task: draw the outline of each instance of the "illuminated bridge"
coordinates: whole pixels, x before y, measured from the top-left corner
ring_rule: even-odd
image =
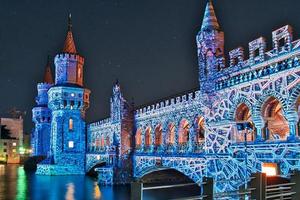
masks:
[[[169,169],[175,169],[200,185],[204,176],[213,177],[216,181],[215,186],[218,191],[226,191],[235,189],[249,179],[251,173],[267,170],[271,173],[287,175],[294,169],[299,169],[300,143],[298,139],[299,123],[300,86],[299,82],[300,68],[299,64],[300,48],[300,40],[292,40],[292,28],[288,25],[272,32],[273,44],[273,49],[266,51],[266,43],[263,37],[254,40],[249,43],[249,58],[245,60],[243,47],[239,47],[229,52],[229,66],[225,67],[225,60],[223,52],[224,36],[216,19],[211,3],[207,4],[202,26],[196,38],[198,48],[200,89],[172,98],[161,101],[135,110],[131,119],[129,106],[121,96],[119,84],[115,85],[111,103],[111,107],[114,112],[116,95],[121,99],[120,103],[128,106],[123,110],[117,110],[110,118],[88,125],[88,142],[87,165],[88,171],[99,159],[110,165],[126,166],[126,176],[138,179],[154,171]],[[99,171],[100,176],[99,180],[106,181],[113,173],[113,169],[105,168]],[[119,137],[120,145],[116,151],[114,144],[114,137]],[[121,114],[121,123],[114,123],[114,116]],[[122,156],[115,160],[117,151]]]
[[[292,29],[288,24],[272,32],[272,49],[267,50],[265,38],[260,37],[248,43],[249,57],[245,57],[243,48],[239,47],[229,52],[229,65],[225,64],[224,43],[224,35],[218,23],[211,1],[208,1],[201,28],[196,37],[199,68],[199,89],[145,106],[136,108],[124,99],[118,82],[114,85],[112,96],[110,100],[111,112],[110,117],[87,125],[87,132],[85,132],[82,113],[88,106],[88,91],[81,89],[71,90],[63,94],[68,96],[68,100],[60,100],[66,98],[55,94],[61,94],[58,86],[51,87],[48,94],[53,94],[48,103],[52,112],[51,127],[51,149],[48,161],[38,166],[38,174],[83,174],[94,170],[98,172],[99,183],[105,184],[126,183],[141,179],[151,173],[157,173],[164,170],[175,170],[199,185],[203,182],[203,177],[213,177],[216,191],[227,191],[236,189],[245,182],[249,181],[250,173],[263,171],[272,174],[288,176],[292,170],[300,169],[299,111],[300,99],[300,61],[300,40],[293,40]],[[82,132],[87,135],[87,140],[81,136],[75,138],[74,133],[79,122]],[[57,133],[63,129],[69,133],[62,149],[59,142],[64,137]],[[74,113],[74,107],[82,110],[72,119],[72,114],[64,115],[66,113]],[[74,103],[73,97],[77,97],[82,100]],[[63,123],[65,128],[60,128],[59,123]],[[64,55],[55,59],[65,59]]]

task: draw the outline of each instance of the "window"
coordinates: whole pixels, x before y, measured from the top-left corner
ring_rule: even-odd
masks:
[[[69,131],[73,131],[73,119],[69,119]]]
[[[16,142],[12,142],[14,143],[11,145],[16,146]]]
[[[16,153],[16,149],[13,149],[12,152],[15,153]]]
[[[5,146],[8,144],[5,142],[2,144]]]
[[[81,68],[78,68],[78,77],[81,78]]]
[[[3,152],[7,152],[7,149],[3,149]]]
[[[70,108],[73,109],[74,107],[74,101],[71,101],[70,104]]]
[[[74,148],[74,141],[69,141],[68,144],[69,149],[70,148]]]

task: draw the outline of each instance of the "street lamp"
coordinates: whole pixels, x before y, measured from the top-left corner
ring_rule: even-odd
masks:
[[[250,132],[251,134],[252,129],[251,124],[250,122],[240,122],[242,123],[237,123],[237,127],[238,131],[243,131],[244,135],[244,144],[245,154],[244,159],[245,163],[244,180],[244,186],[246,190],[247,188],[247,164],[248,160],[247,155],[247,136]]]

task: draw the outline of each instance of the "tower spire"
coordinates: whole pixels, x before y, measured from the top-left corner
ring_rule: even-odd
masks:
[[[72,32],[72,31],[71,14],[71,12],[68,17],[68,29],[67,34],[64,45],[63,50],[64,53],[77,54],[77,53],[74,40]]]
[[[47,60],[46,68],[45,71],[44,78],[43,82],[45,83],[52,84],[54,83],[53,80],[51,69],[50,59],[50,55],[48,55]]]
[[[213,30],[211,29],[219,30],[220,28],[220,27],[217,20],[214,9],[212,2],[212,0],[208,0],[205,11],[201,28],[201,30]]]

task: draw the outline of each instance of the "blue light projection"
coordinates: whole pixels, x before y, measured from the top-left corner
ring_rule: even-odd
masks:
[[[83,88],[82,76],[83,58],[77,54],[70,27],[67,36],[64,53],[55,56],[56,71],[55,84],[47,85],[40,96],[47,100],[47,104],[43,104],[45,112],[36,112],[40,107],[34,108],[34,120],[36,124],[35,133],[44,130],[50,135],[50,146],[44,147],[50,149],[47,160],[38,166],[37,174],[57,175],[72,174],[81,174],[97,168],[99,184],[128,183],[134,179],[138,179],[151,172],[162,169],[171,168],[181,172],[200,185],[204,176],[214,177],[216,192],[234,190],[249,180],[249,175],[254,172],[261,171],[264,163],[276,163],[282,176],[287,176],[291,170],[300,169],[299,111],[300,99],[300,68],[299,64],[300,50],[300,40],[292,41],[292,28],[288,25],[272,32],[273,48],[267,52],[265,39],[261,37],[249,43],[249,59],[245,59],[243,47],[239,47],[229,52],[229,67],[225,66],[224,43],[224,35],[218,23],[211,0],[207,4],[201,29],[196,37],[199,67],[199,90],[144,107],[135,109],[124,99],[119,82],[114,84],[110,102],[111,110],[110,117],[85,126],[84,115],[89,103],[89,90]],[[51,117],[51,134],[42,121],[36,119],[44,114]],[[38,138],[33,141],[34,148],[38,148],[40,139]],[[45,151],[36,151],[36,154],[41,154]]]

